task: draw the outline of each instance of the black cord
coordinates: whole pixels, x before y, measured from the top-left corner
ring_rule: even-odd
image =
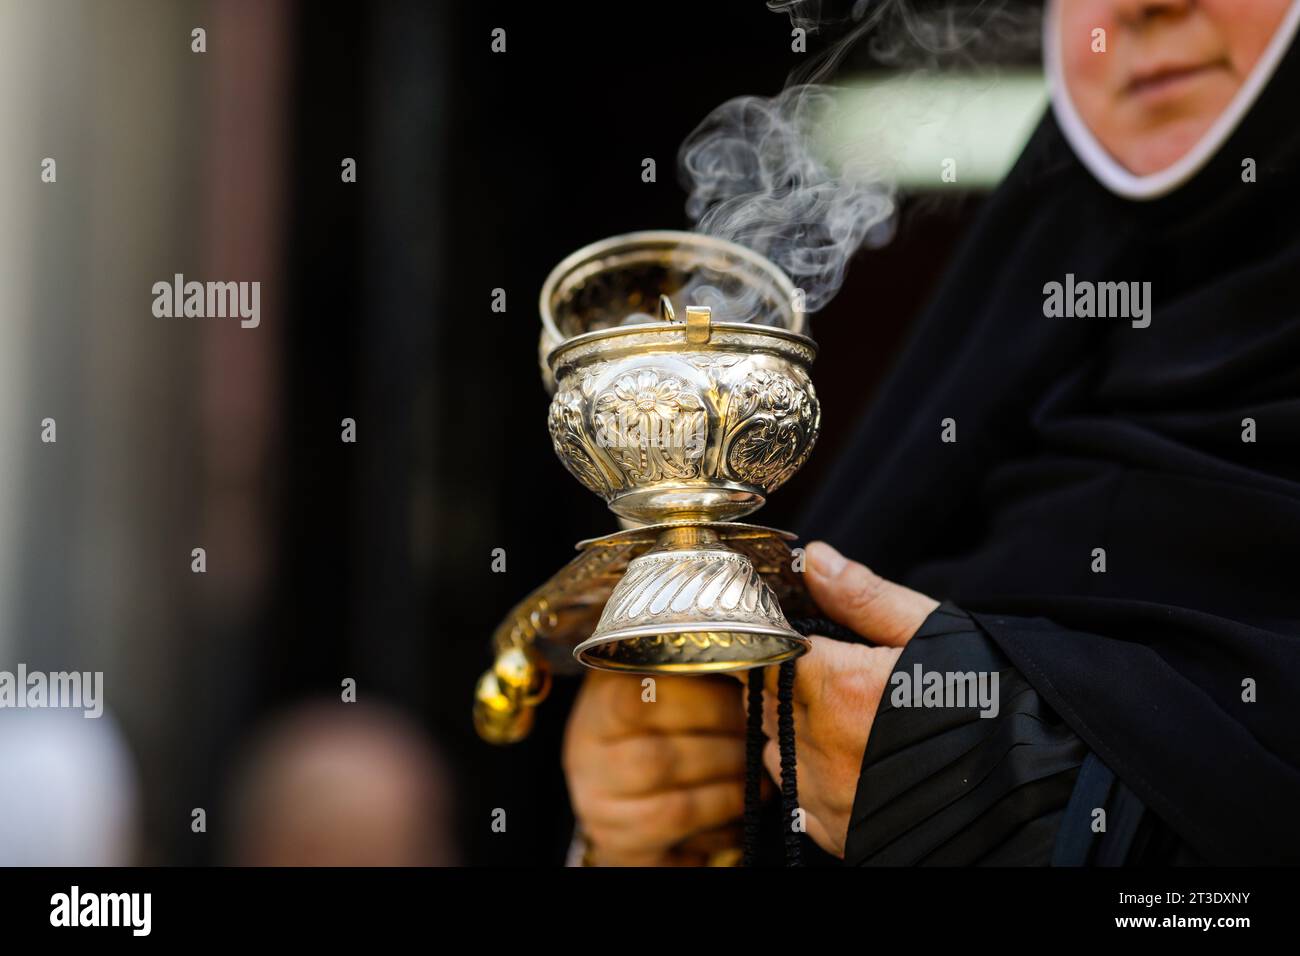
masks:
[[[797,763],[793,711],[793,692],[796,662],[791,660],[779,665],[778,686],[778,747],[780,756],[782,823],[786,866],[802,867],[800,833],[794,826],[798,810]],[[748,674],[743,866],[757,866],[760,837],[762,753],[766,740],[762,730],[764,683],[765,668],[752,668]],[[805,635],[814,633],[844,641],[867,644],[862,637],[851,630],[824,617],[793,618],[790,622],[795,630]]]
[[[795,674],[795,661],[791,660],[780,664],[778,683],[778,745],[780,753],[783,824],[787,867],[798,867],[802,865],[800,835],[793,825],[799,808],[797,786],[795,736],[793,713],[793,690]]]
[[[748,682],[744,824],[743,867],[756,867],[757,862],[761,817],[761,802],[762,752],[765,740],[762,730],[763,690],[763,668],[751,668],[748,673]]]
[[[799,807],[797,780],[797,765],[793,710],[793,693],[796,660],[781,663],[778,678],[778,745],[780,756],[782,821],[786,863],[789,868],[802,866],[800,833],[794,826]],[[750,672],[749,720],[747,742],[746,817],[746,860],[752,860],[757,851],[750,846],[757,843],[757,834],[750,835],[750,784],[755,762],[761,763],[762,736],[761,731],[762,687],[761,679],[756,679],[757,670]],[[862,637],[850,629],[822,616],[791,619],[791,626],[800,633],[806,635],[815,633],[838,640],[856,643],[867,643]]]
[[[778,747],[780,755],[782,823],[786,865],[790,867],[802,867],[800,833],[794,826],[798,810],[797,763],[793,711],[793,692],[796,662],[792,660],[780,664],[778,680]],[[744,866],[756,866],[760,834],[762,754],[766,739],[762,731],[763,687],[763,667],[749,670],[748,681],[744,834]],[[809,617],[790,620],[792,627],[801,634],[817,634],[848,642],[867,643],[861,636],[841,625],[824,617]]]

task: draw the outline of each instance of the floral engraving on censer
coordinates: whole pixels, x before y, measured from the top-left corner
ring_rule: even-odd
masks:
[[[727,417],[733,424],[724,433],[722,456],[731,475],[738,480],[761,487],[770,492],[782,484],[801,467],[811,451],[819,426],[819,411],[811,381],[796,369],[802,380],[797,382],[784,373],[758,368],[732,391]]]
[[[549,427],[556,453],[570,472],[589,489],[609,500],[632,488],[669,480],[724,479],[752,485],[768,493],[786,481],[807,459],[817,435],[820,412],[810,379],[798,366],[788,366],[789,372],[769,368],[735,354],[684,353],[673,356],[703,374],[693,381],[687,373],[655,366],[625,370],[601,385],[612,362],[599,362],[564,377],[550,407]]]
[[[596,442],[615,460],[633,482],[644,483],[671,479],[692,479],[700,476],[707,435],[707,415],[702,397],[677,376],[654,368],[646,368],[621,375],[596,397],[593,406]]]

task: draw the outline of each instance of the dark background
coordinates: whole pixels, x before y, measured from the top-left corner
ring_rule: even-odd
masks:
[[[571,558],[574,541],[616,529],[612,515],[556,462],[544,424],[548,401],[538,373],[536,295],[549,269],[570,251],[608,235],[648,228],[688,228],[675,163],[677,146],[710,110],[736,94],[775,94],[803,57],[790,51],[790,23],[758,2],[697,3],[458,4],[448,10],[422,3],[302,4],[297,10],[294,139],[295,168],[316,154],[357,156],[360,182],[343,187],[332,164],[293,178],[289,240],[292,288],[283,390],[284,469],[280,477],[279,557],[257,694],[222,727],[230,754],[255,720],[297,696],[336,692],[340,672],[356,676],[361,690],[419,714],[453,766],[462,859],[475,864],[550,863],[562,857],[570,822],[557,752],[574,681],[559,682],[528,741],[502,750],[477,741],[469,718],[473,682],[490,661],[488,636],[510,606]],[[814,372],[824,407],[823,438],[810,463],[761,513],[763,523],[795,529],[799,507],[830,463],[934,283],[975,202],[949,201],[903,217],[900,234],[886,250],[860,255],[839,298],[813,321],[822,352]],[[355,408],[360,438],[356,447],[337,442],[337,421]],[[494,834],[488,824],[496,806],[509,811],[509,831]],[[489,34],[498,25],[507,30],[507,53],[492,54]],[[508,573],[491,572],[491,551],[506,549]],[[223,765],[208,763],[203,788],[219,786]],[[657,160],[658,182],[641,181],[644,157]],[[506,289],[507,312],[491,312],[492,289]],[[179,857],[196,855],[188,833],[175,848]]]
[[[275,834],[310,863],[365,846],[379,813],[366,811],[387,778],[360,764],[415,727],[419,754],[441,753],[441,788],[453,797],[455,860],[484,865],[558,863],[572,830],[558,750],[576,680],[558,682],[529,740],[505,749],[480,742],[470,722],[474,682],[491,661],[490,635],[510,608],[571,558],[575,541],[616,530],[614,516],[565,472],[551,450],[538,354],[537,292],[552,266],[581,246],[626,231],[688,227],[675,161],[679,144],[715,107],[740,94],[773,95],[838,32],[793,53],[789,20],[757,1],[527,3],[274,0],[35,0],[0,7],[0,115],[0,279],[0,448],[0,669],[102,671],[107,720],[87,721],[63,709],[0,714],[0,769],[30,767],[0,802],[1,864],[284,862]],[[823,409],[822,440],[806,466],[756,517],[790,531],[880,382],[981,200],[975,193],[905,199],[895,241],[855,257],[842,292],[811,324],[822,351],[813,372]],[[188,279],[261,282],[261,326],[250,330],[229,319],[154,316],[152,284],[180,272]],[[303,715],[315,733],[267,756],[267,739]],[[332,777],[306,779],[288,755],[332,754]],[[360,705],[383,705],[390,722],[377,727],[339,696],[350,677]],[[859,50],[843,61],[842,79],[876,68]],[[250,782],[280,784],[280,799],[250,800]],[[40,181],[41,157],[58,157],[58,183]],[[40,421],[58,418],[58,443],[40,442]],[[342,158],[357,160],[357,183],[341,182]],[[356,419],[356,443],[340,441],[342,419]],[[506,29],[506,53],[491,52],[493,28]],[[645,157],[657,161],[657,182],[641,181]],[[207,50],[192,49],[193,28],[207,30]],[[496,808],[508,813],[505,834],[490,827]],[[496,548],[506,551],[506,573],[491,571]],[[490,308],[496,288],[506,290],[506,312]],[[203,574],[190,564],[196,546],[207,553]],[[191,826],[196,808],[207,812],[206,832]]]
[[[468,717],[472,682],[489,661],[488,636],[510,605],[569,560],[575,540],[615,529],[604,504],[580,488],[555,460],[544,424],[547,401],[537,369],[537,291],[550,268],[569,252],[599,238],[641,228],[687,228],[675,166],[676,147],[712,108],[736,94],[777,92],[801,56],[790,51],[788,22],[758,2],[676,3],[634,7],[607,3],[467,5],[439,14],[417,4],[373,6],[357,30],[339,30],[335,11],[316,4],[303,6],[302,59],[296,78],[330,108],[299,117],[299,151],[341,151],[340,140],[377,122],[394,124],[370,138],[392,148],[357,158],[372,173],[343,191],[333,176],[301,180],[294,211],[295,280],[303,291],[291,329],[287,433],[309,437],[320,407],[360,408],[365,433],[355,455],[346,446],[321,461],[305,447],[291,454],[283,539],[292,557],[276,606],[283,629],[275,650],[299,692],[332,685],[340,666],[351,666],[369,686],[422,713],[456,767],[462,851],[475,864],[557,860],[567,840],[567,807],[557,754],[573,682],[560,682],[528,742],[503,750],[477,742]],[[764,523],[793,528],[795,517],[895,351],[902,331],[928,293],[972,204],[949,204],[906,219],[899,237],[886,251],[860,256],[840,297],[813,325],[823,351],[815,373],[825,410],[822,444],[810,463],[762,513]],[[411,560],[409,527],[429,523],[428,565]],[[494,806],[510,812],[509,832],[495,835],[486,824]],[[506,289],[507,313],[493,313],[488,305],[494,288]],[[507,53],[490,52],[490,32],[507,29]],[[508,573],[491,573],[490,553],[505,548]],[[642,158],[656,159],[658,182],[641,181]],[[421,268],[420,253],[437,256],[436,282]],[[443,86],[443,102],[421,102],[420,92]],[[429,33],[441,55],[429,62]],[[412,484],[435,489],[427,499]]]

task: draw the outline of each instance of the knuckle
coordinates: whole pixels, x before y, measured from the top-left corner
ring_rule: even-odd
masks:
[[[690,792],[683,790],[676,790],[667,792],[655,798],[649,807],[649,814],[653,819],[647,821],[652,830],[676,836],[691,832],[695,819],[695,803]]]
[[[662,786],[670,779],[673,766],[670,743],[660,737],[646,735],[628,739],[619,750],[615,764],[624,786],[629,792],[649,792]]]
[[[874,648],[853,647],[851,656],[846,662],[847,666],[838,668],[827,677],[829,685],[826,690],[828,698],[844,705],[839,709],[851,715],[857,715],[874,709],[874,699],[879,697],[880,682],[875,665]]]
[[[646,721],[648,704],[642,700],[640,683],[623,675],[610,675],[623,679],[609,681],[605,687],[605,703],[608,715],[614,719],[609,722],[624,726],[642,726]]]

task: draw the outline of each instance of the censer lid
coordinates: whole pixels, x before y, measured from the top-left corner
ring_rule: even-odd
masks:
[[[784,272],[771,261],[742,245],[699,233],[665,230],[638,232],[612,237],[587,246],[567,257],[554,268],[542,286],[539,303],[546,352],[569,339],[597,330],[657,321],[661,296],[667,296],[679,313],[691,305],[710,308],[714,322],[754,324],[806,335],[807,323],[799,292]]]

